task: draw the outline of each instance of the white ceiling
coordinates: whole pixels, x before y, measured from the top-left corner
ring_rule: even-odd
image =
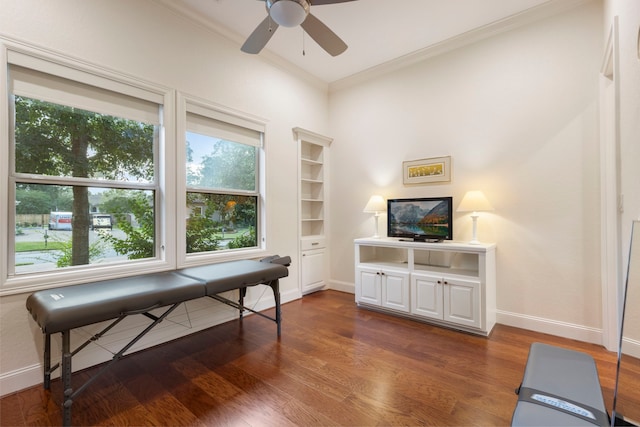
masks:
[[[350,46],[345,53],[335,57],[329,55],[299,28],[280,27],[259,55],[285,60],[326,82],[331,83],[376,67],[410,57],[461,35],[480,32],[484,30],[491,31],[493,27],[506,26],[515,21],[526,21],[526,17],[552,13],[561,3],[564,8],[579,1],[575,0],[359,0],[338,4],[311,6],[311,13],[321,20]],[[200,22],[231,39],[240,47],[258,24],[267,16],[264,1],[250,0],[156,0],[175,11]]]

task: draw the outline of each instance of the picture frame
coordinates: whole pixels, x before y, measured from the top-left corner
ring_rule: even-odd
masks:
[[[406,185],[417,185],[435,183],[451,182],[451,156],[445,156],[443,157],[437,157],[408,161],[403,161],[403,183]]]

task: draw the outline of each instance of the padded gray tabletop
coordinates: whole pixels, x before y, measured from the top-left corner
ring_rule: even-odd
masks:
[[[522,386],[533,390],[543,396],[547,394],[574,402],[579,407],[572,410],[582,413],[584,408],[592,409],[606,415],[606,410],[602,394],[596,365],[592,357],[588,354],[540,343],[532,343],[523,379]],[[552,406],[547,406],[529,401],[522,401],[520,396],[512,418],[512,426],[593,426],[596,421],[591,422],[568,413],[561,412]]]
[[[203,281],[170,272],[143,275],[39,291],[29,296],[26,302],[26,307],[43,331],[50,334],[119,317],[123,313],[139,312],[205,296],[205,289]]]
[[[597,408],[604,408],[604,403],[600,387],[597,369],[593,358],[588,354],[540,343],[532,343],[529,358],[534,362],[527,364],[523,379],[523,385],[532,389],[550,392],[556,395],[571,397],[575,401]]]
[[[252,286],[260,284],[269,284],[271,281],[288,276],[288,270],[285,266],[278,264],[248,260],[240,260],[216,264],[185,268],[177,271],[177,273],[197,279],[205,282],[207,295],[211,295],[243,287]]]

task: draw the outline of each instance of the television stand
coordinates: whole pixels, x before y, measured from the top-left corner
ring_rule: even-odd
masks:
[[[370,239],[355,239],[355,299],[358,306],[486,336],[491,332],[496,320],[496,307],[495,244],[474,245],[460,242],[432,243],[425,241],[402,241],[386,238]]]

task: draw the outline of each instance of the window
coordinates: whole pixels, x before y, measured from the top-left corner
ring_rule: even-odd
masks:
[[[0,89],[7,95],[0,111],[3,125],[0,137],[0,195],[9,217],[0,224],[0,239],[6,242],[0,248],[0,293],[11,292],[15,289],[66,284],[165,270],[217,260],[258,256],[264,249],[264,121],[180,94],[175,97],[175,91],[45,54],[25,46],[1,45],[7,60]]]
[[[261,248],[260,219],[261,215],[260,170],[263,125],[223,112],[218,109],[191,100],[186,103],[185,160],[185,196],[186,205],[185,242],[186,254],[208,253],[221,251],[226,252]]]
[[[3,282],[44,273],[87,271],[87,267],[98,267],[143,261],[161,261],[162,231],[158,225],[162,215],[159,196],[161,185],[159,180],[160,138],[163,128],[163,103],[167,95],[133,86],[125,82],[83,71],[48,59],[9,49],[7,53],[9,131],[2,151],[9,154],[8,180],[9,234],[7,256],[7,277],[3,277]]]

